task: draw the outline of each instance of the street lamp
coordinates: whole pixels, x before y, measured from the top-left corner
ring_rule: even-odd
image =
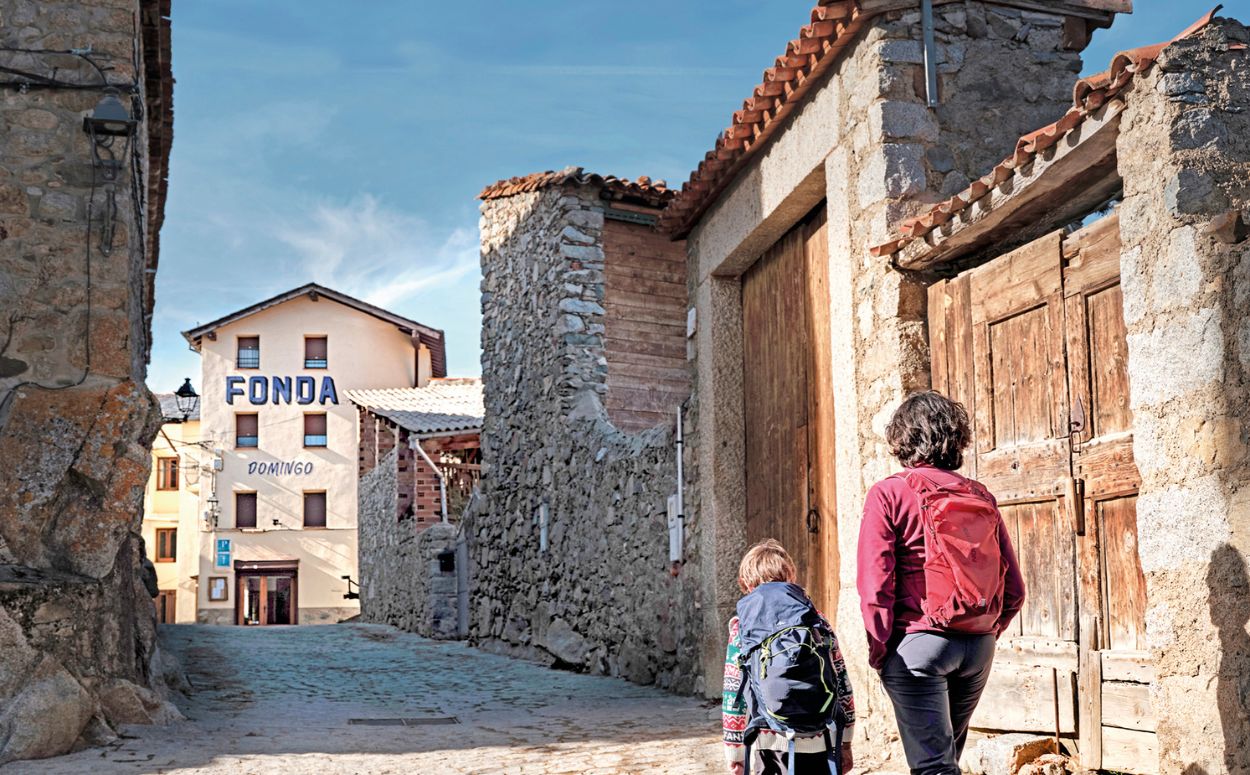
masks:
[[[104,184],[105,205],[101,220],[100,242],[99,247],[100,253],[106,256],[110,255],[113,241],[116,208],[115,199],[116,186],[130,142],[138,124],[116,93],[106,93],[89,116],[83,118],[83,130],[90,136],[93,171]],[[123,139],[119,150],[115,150],[113,146],[118,137]],[[96,181],[93,175],[93,190]]]
[[[215,494],[210,494],[206,500],[207,509],[205,515],[206,526],[208,530],[216,530],[219,514],[219,501]]]
[[[185,378],[183,385],[174,393],[177,407],[182,414],[185,422],[198,408],[200,397],[194,389],[189,378]]]

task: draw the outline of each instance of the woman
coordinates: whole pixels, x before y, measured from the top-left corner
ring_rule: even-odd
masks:
[[[857,585],[868,636],[870,665],[877,669],[893,705],[908,764],[913,775],[957,775],[969,723],[990,674],[996,641],[1022,607],[1025,591],[1017,560],[993,497],[980,484],[957,473],[972,435],[965,407],[933,390],[910,395],[895,412],[885,432],[892,453],[906,470],[877,483],[868,493],[859,540]],[[956,554],[946,536],[965,542]],[[930,554],[939,561],[925,565]],[[965,551],[970,541],[976,551]]]

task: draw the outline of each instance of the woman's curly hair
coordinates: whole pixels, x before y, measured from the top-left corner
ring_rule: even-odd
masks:
[[[927,464],[946,470],[954,470],[963,466],[963,453],[971,441],[971,429],[968,415],[964,406],[934,390],[910,394],[894,413],[886,429],[886,439],[894,456],[906,467]]]

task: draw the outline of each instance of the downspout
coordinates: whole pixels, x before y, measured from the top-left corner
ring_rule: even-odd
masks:
[[[419,439],[413,439],[410,444],[420,455],[435,473],[439,480],[442,516],[442,523],[449,523],[446,492],[446,483],[444,475],[440,468],[435,465],[433,461],[422,447]]]

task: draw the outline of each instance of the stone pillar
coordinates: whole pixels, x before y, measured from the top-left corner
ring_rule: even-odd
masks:
[[[369,473],[378,464],[377,447],[376,420],[370,412],[363,408],[358,408],[359,419],[358,462],[358,475],[362,477]]]
[[[1168,47],[1148,75],[1136,78],[1121,124],[1118,151],[1125,196],[1120,211],[1122,281],[1135,432],[1134,451],[1143,482],[1138,501],[1138,548],[1147,584],[1147,638],[1157,663],[1152,703],[1158,721],[1161,773],[1244,773],[1250,764],[1250,644],[1250,577],[1245,556],[1250,549],[1250,460],[1250,258],[1242,217],[1250,199],[1250,75],[1246,67],[1247,29],[1234,21],[1218,20],[1197,35]]]

